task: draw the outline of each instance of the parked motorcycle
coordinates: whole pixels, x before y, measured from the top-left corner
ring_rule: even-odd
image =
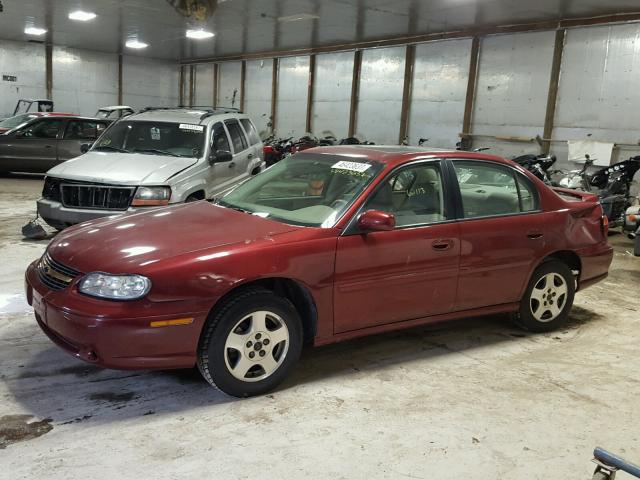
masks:
[[[272,135],[265,139],[263,143],[264,144],[263,149],[264,159],[267,166],[268,167],[273,165],[279,161],[291,152],[291,142],[293,137],[285,138],[285,139],[274,137],[276,136]]]
[[[528,170],[545,183],[549,185],[553,185],[551,178],[551,172],[550,168],[555,164],[557,159],[555,155],[547,155],[543,154],[539,155],[531,154],[526,154],[513,158],[512,160]]]
[[[626,222],[626,210],[631,207],[634,199],[631,193],[631,186],[635,175],[640,169],[640,155],[629,159],[601,169],[591,176],[590,181],[590,185],[600,189],[600,199],[603,209],[609,220],[610,227],[624,226]]]
[[[587,153],[585,156],[585,161],[582,168],[569,171],[559,180],[558,185],[563,188],[576,189],[586,191],[591,191],[590,176],[588,172],[594,161]]]

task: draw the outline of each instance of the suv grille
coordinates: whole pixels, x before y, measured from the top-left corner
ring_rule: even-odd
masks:
[[[74,278],[78,276],[80,272],[65,266],[53,260],[49,254],[45,252],[37,266],[37,272],[41,282],[53,290],[61,290],[70,285]]]
[[[130,204],[136,187],[128,187],[93,184],[83,184],[63,183],[60,185],[61,195],[61,201],[64,207],[94,209],[119,210],[126,210]]]

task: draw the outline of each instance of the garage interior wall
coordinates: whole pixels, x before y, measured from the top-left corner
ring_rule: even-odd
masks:
[[[241,62],[229,62],[220,65],[219,72],[219,84],[217,104],[220,107],[240,108],[241,84]],[[196,86],[200,83],[196,76]]]
[[[640,123],[640,113],[634,107],[640,99],[640,90],[634,87],[640,74],[640,23],[571,28],[567,30],[558,91],[551,148],[561,164],[568,164],[566,141],[590,139],[626,144],[614,150],[613,161],[640,153],[640,135],[635,127]],[[470,129],[474,148],[488,146],[492,153],[509,157],[523,153],[539,153],[541,148],[535,137],[543,138],[543,133],[554,51],[555,31],[488,35],[481,38],[479,62]],[[435,41],[416,45],[407,128],[409,144],[416,145],[420,138],[429,138],[428,146],[451,148],[458,142],[462,129],[472,44],[471,39]],[[363,49],[359,84],[355,131],[374,143],[398,144],[407,46]],[[338,138],[346,137],[349,120],[354,54],[350,52],[317,54],[311,122],[314,135],[330,129]],[[305,125],[309,56],[280,57],[278,88],[276,133],[280,136],[303,135]],[[248,111],[264,131],[271,82],[270,70],[260,74],[255,66],[262,63],[270,69],[271,58],[247,61],[247,78],[245,89]],[[219,62],[221,72],[232,67],[240,77],[240,62]]]
[[[54,46],[52,57],[52,78],[53,82],[52,97],[57,111],[93,116],[100,107],[118,104],[118,55],[79,49],[74,49]],[[17,82],[0,81],[0,117],[11,115],[18,99],[23,98],[46,98],[46,57],[44,44],[3,41],[0,51],[0,70],[2,74],[17,77]],[[143,58],[136,56],[123,56],[123,103],[139,109],[149,106],[169,106],[178,104],[178,75],[179,67],[173,62]]]
[[[251,117],[255,123],[257,129],[263,138],[269,135],[272,94],[272,84],[273,62],[270,60],[253,60],[246,63],[245,96],[245,110]]]

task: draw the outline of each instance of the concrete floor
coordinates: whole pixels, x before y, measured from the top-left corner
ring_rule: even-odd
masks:
[[[242,479],[280,478],[385,479],[589,479],[594,468],[590,462],[593,446],[600,445],[640,462],[640,358],[638,354],[640,259],[630,255],[631,243],[620,235],[611,238],[617,249],[609,280],[578,294],[569,327],[546,335],[525,334],[499,318],[474,319],[379,336],[306,351],[293,377],[275,394],[246,400],[231,399],[207,386],[195,371],[125,372],[102,370],[85,364],[56,349],[37,327],[23,295],[23,272],[29,262],[41,255],[47,242],[23,241],[19,229],[32,215],[42,182],[35,178],[0,178],[0,479],[69,478],[193,478]]]

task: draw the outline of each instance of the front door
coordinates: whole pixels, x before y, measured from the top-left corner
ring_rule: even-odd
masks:
[[[63,137],[58,143],[58,156],[56,164],[81,155],[81,146],[84,144],[93,144],[106,128],[107,123],[93,120],[74,119],[68,121]]]
[[[462,210],[460,222],[460,240],[462,244],[456,311],[461,311],[509,303],[518,302],[533,267],[545,253],[545,224],[550,214],[539,210],[537,191],[526,177],[508,166],[480,160],[454,160],[452,164],[459,184]]]
[[[249,173],[249,165],[251,161],[255,156],[253,148],[250,148],[249,143],[242,128],[237,120],[234,119],[230,120],[225,120],[225,126],[227,127],[233,148],[234,160],[233,159],[236,178],[238,180],[242,180],[248,177]]]
[[[7,170],[17,171],[42,173],[47,171],[57,159],[57,143],[64,126],[65,120],[58,118],[40,118],[32,122],[13,134],[4,144],[0,156],[2,163],[7,165]]]
[[[335,274],[334,292],[335,334],[359,329],[452,312],[456,296],[460,247],[458,224],[453,221],[453,211],[442,174],[441,164],[437,161],[423,161],[408,166],[392,174],[379,185],[361,211],[378,210],[394,213],[396,220],[396,230],[368,233],[349,231],[338,239]]]

